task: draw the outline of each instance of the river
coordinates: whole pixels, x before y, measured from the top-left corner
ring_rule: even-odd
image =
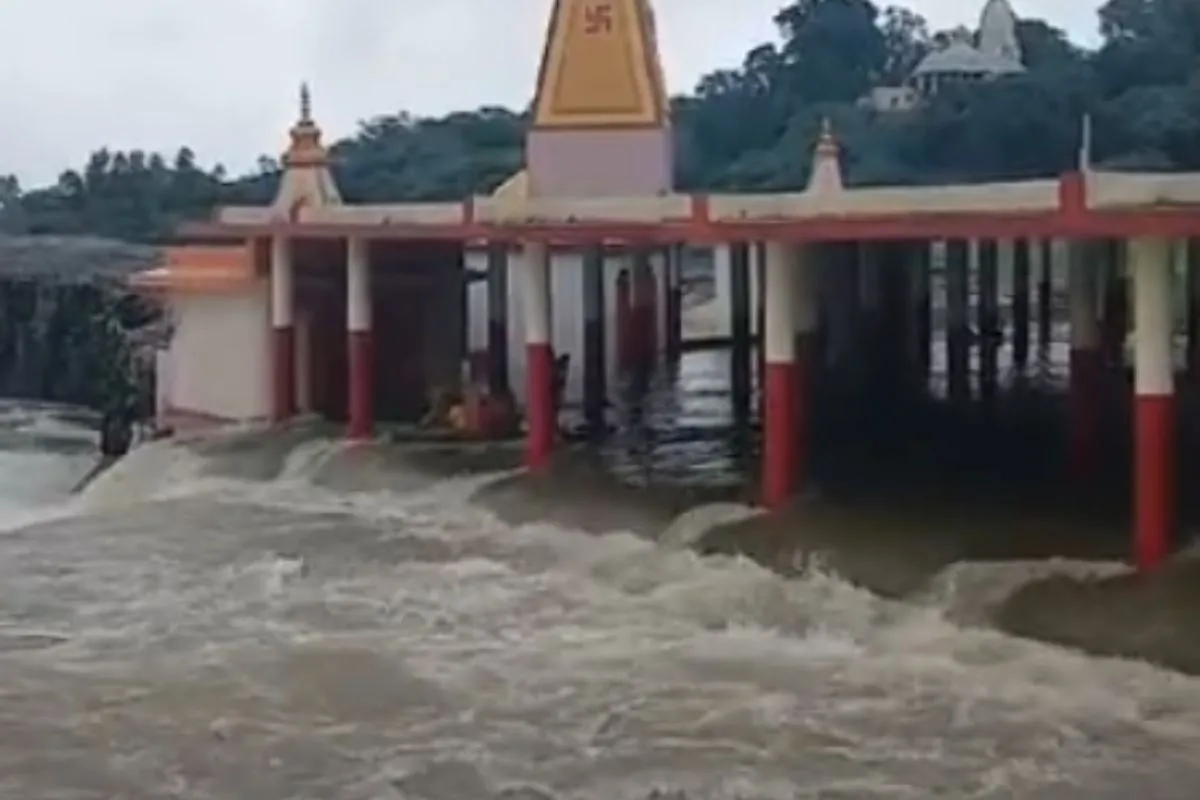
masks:
[[[953,623],[945,601],[888,602],[818,570],[788,581],[740,557],[700,557],[680,545],[690,528],[751,510],[722,506],[693,512],[659,542],[617,530],[601,536],[558,523],[507,524],[469,498],[500,473],[438,478],[312,435],[246,433],[191,447],[158,442],[139,449],[76,497],[66,493],[91,464],[86,432],[51,409],[14,406],[5,410],[0,555],[0,796],[50,800],[185,798],[189,800],[643,800],[648,797],[729,798],[1193,798],[1200,775],[1200,681],[1143,664],[1093,657]]]

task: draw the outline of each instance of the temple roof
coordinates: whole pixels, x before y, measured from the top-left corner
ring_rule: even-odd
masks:
[[[956,40],[945,48],[930,53],[920,63],[914,71],[913,75],[946,74],[962,73],[998,75],[1020,72],[1024,69],[1020,64],[990,56],[980,51],[967,42]]]
[[[1018,73],[1024,71],[1016,29],[1018,20],[1007,0],[987,0],[981,13],[977,47],[972,40],[974,36],[963,28],[953,33],[947,45],[928,54],[915,69],[913,75],[950,74],[973,74],[998,75]]]
[[[1021,64],[1022,60],[1021,50],[1017,33],[1018,18],[1007,0],[987,0],[980,18],[978,50],[985,55],[1008,64]]]
[[[129,281],[134,289],[149,292],[192,293],[206,294],[244,291],[256,285],[253,252],[250,246],[217,247],[202,245],[171,247],[162,251],[163,261],[161,266],[135,274]]]
[[[491,195],[493,199],[518,199],[523,200],[529,197],[529,176],[527,170],[522,169],[511,176],[498,186]]]

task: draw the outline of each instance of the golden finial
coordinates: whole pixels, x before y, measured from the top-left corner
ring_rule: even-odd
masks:
[[[308,82],[302,82],[300,89],[300,123],[309,124],[312,122],[312,108],[310,88]]]
[[[311,95],[308,83],[304,82],[300,87],[300,118],[291,129],[291,144],[284,158],[285,166],[326,163],[327,153],[321,143],[321,131],[313,119]]]

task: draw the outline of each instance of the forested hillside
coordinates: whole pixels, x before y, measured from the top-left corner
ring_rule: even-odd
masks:
[[[1093,115],[1095,160],[1112,166],[1163,169],[1200,169],[1200,4],[1190,0],[1111,0],[1097,12],[1103,41],[1097,50],[1084,49],[1041,20],[1023,20],[1019,32],[1027,73],[944,94],[917,112],[883,116],[855,104],[873,84],[897,82],[945,32],[930,31],[923,18],[901,7],[880,8],[865,0],[796,0],[776,15],[780,39],[750,49],[742,64],[707,74],[691,94],[674,97],[679,187],[744,190],[798,187],[806,178],[811,148],[823,117],[830,117],[843,144],[848,177],[856,183],[908,183],[979,180],[1056,174],[1074,165],[1082,115]],[[180,220],[205,214],[218,202],[266,202],[272,195],[278,167],[272,158],[262,158],[257,174],[235,177],[198,167],[198,154],[184,145],[173,156],[122,150],[116,141],[89,155],[81,168],[64,171],[55,186],[21,188],[15,179],[0,177],[0,232],[90,234],[150,242],[165,239]],[[481,108],[431,120],[401,112],[383,113],[334,146],[339,183],[350,200],[381,201],[460,198],[468,193],[488,191],[521,166],[524,113],[501,108]]]

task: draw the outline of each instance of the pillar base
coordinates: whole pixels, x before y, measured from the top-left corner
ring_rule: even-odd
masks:
[[[539,472],[548,468],[553,450],[557,414],[554,401],[554,360],[552,348],[548,343],[527,344],[526,364],[527,382],[527,433],[525,465],[530,471]]]
[[[371,331],[349,331],[348,336],[348,368],[349,390],[348,438],[352,441],[365,441],[372,438],[374,425],[373,410],[374,337]]]
[[[790,502],[796,490],[797,414],[797,392],[798,379],[796,363],[766,363],[765,373],[762,484],[762,504],[769,510],[779,509]]]
[[[1162,565],[1169,554],[1174,521],[1176,493],[1174,440],[1175,403],[1172,395],[1140,395],[1135,398],[1134,407],[1134,559],[1139,571],[1148,572]]]
[[[278,424],[292,418],[296,413],[295,372],[295,326],[285,326],[272,328],[272,395],[271,422]]]

